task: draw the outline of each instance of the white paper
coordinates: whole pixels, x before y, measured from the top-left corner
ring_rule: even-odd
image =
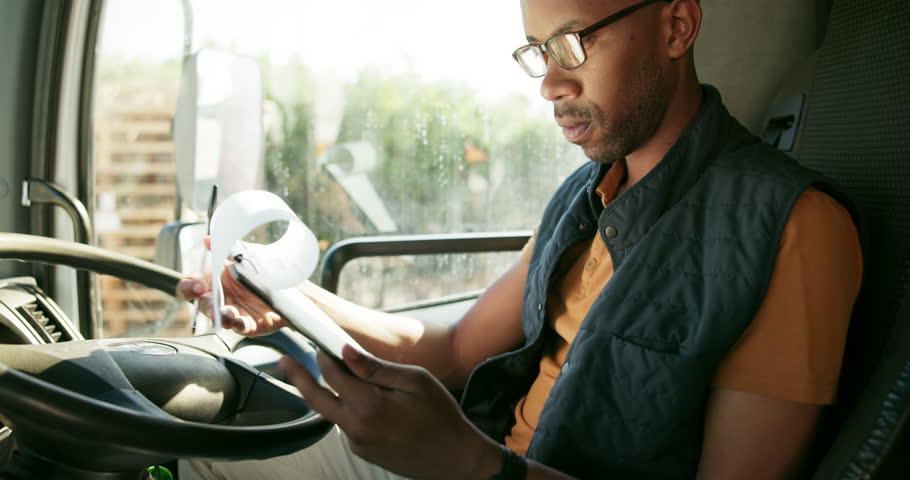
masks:
[[[316,237],[300,220],[281,198],[269,192],[257,190],[250,190],[235,194],[223,201],[215,211],[211,219],[212,281],[214,311],[214,329],[221,328],[221,308],[225,306],[221,277],[227,259],[239,253],[255,257],[257,266],[267,273],[262,278],[268,288],[274,290],[295,287],[311,276],[318,262],[319,251]],[[280,221],[289,221],[287,230],[282,237],[275,242],[267,245],[242,241],[243,237],[262,225]]]
[[[244,277],[266,293],[273,307],[284,315],[289,324],[326,350],[336,358],[341,359],[343,345],[350,345],[363,354],[370,355],[297,287],[311,276],[317,265],[319,253],[317,239],[310,229],[306,227],[280,198],[270,192],[251,190],[238,193],[226,199],[214,212],[211,220],[212,284],[215,329],[221,328],[221,309],[226,305],[220,278],[225,267],[225,259],[243,255],[244,260],[237,262],[237,268],[244,271]],[[242,241],[245,236],[260,226],[277,221],[289,221],[286,232],[276,241],[269,245]]]

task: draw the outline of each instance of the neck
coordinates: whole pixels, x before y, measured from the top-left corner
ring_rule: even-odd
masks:
[[[697,113],[701,105],[703,95],[697,79],[693,76],[687,81],[681,81],[673,93],[662,122],[651,139],[626,157],[627,173],[627,181],[620,189],[620,193],[631,187],[651,171],[664,157]]]

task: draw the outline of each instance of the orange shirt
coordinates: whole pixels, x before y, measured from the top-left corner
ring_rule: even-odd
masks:
[[[849,214],[838,202],[818,190],[808,189],[796,202],[782,236],[773,274],[765,297],[752,322],[721,364],[713,382],[715,387],[737,390],[801,403],[828,404],[833,402],[840,370],[848,323],[861,281],[862,261],[857,232]],[[547,303],[547,323],[554,333],[545,346],[538,376],[527,394],[516,406],[516,423],[505,442],[507,447],[522,455],[526,453],[546,400],[587,311],[613,274],[612,260],[602,240],[595,238],[572,247],[560,261],[568,267],[558,287],[553,289]],[[596,190],[605,206],[614,199],[625,176],[625,162],[617,162],[604,177]],[[533,237],[522,252],[523,261],[529,261],[534,241]]]

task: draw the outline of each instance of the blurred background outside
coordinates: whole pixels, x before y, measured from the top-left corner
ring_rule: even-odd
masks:
[[[263,188],[280,195],[318,236],[322,252],[340,239],[368,235],[530,230],[536,226],[548,198],[563,179],[585,160],[577,148],[565,142],[553,120],[551,108],[538,94],[539,81],[526,77],[511,58],[511,51],[525,42],[518,2],[465,1],[447,4],[417,0],[348,0],[329,2],[286,0],[192,0],[192,48],[214,48],[254,58],[262,68],[266,98],[264,107],[265,167]],[[176,211],[176,173],[172,127],[184,51],[184,12],[179,0],[152,2],[109,0],[103,13],[98,52],[94,102],[95,231],[100,246],[152,261],[156,236],[163,225],[178,218],[194,221],[195,212]],[[369,307],[385,308],[486,287],[517,259],[517,252],[359,259],[344,268],[339,294]],[[103,336],[188,335],[186,306],[172,303],[166,295],[102,276]],[[338,180],[338,173],[362,173],[371,184],[391,222],[378,222]]]

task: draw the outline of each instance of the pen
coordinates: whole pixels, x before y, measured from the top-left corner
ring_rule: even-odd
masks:
[[[207,210],[206,227],[206,235],[211,235],[211,221],[217,201],[218,185],[213,183],[211,191]],[[200,311],[200,302],[198,298],[195,301],[195,310],[192,318],[191,331],[193,335],[195,335],[198,327],[198,323],[197,319]],[[201,271],[205,271],[206,256],[203,252],[202,259],[203,257]]]
[[[214,212],[215,207],[217,199],[218,188],[218,184],[213,184],[212,187],[208,206],[207,213],[207,235],[211,235],[211,219]]]

